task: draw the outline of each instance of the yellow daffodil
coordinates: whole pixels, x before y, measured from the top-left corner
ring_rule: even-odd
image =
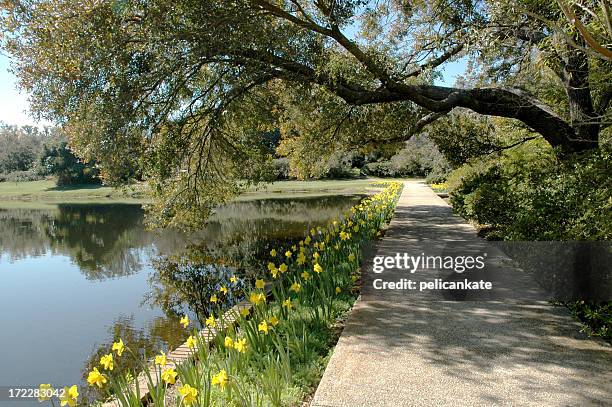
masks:
[[[288,266],[284,263],[282,263],[279,267],[279,271],[282,273],[284,273],[288,270]]]
[[[246,338],[242,338],[244,339],[239,339],[234,342],[234,348],[237,352],[242,353],[244,353],[246,350]]]
[[[300,275],[302,279],[305,279],[303,280],[308,281],[310,278],[310,273],[307,271],[303,271]]]
[[[216,295],[214,293],[210,298],[210,302],[213,303],[217,303],[218,299]]]
[[[299,293],[301,289],[301,285],[299,283],[295,282],[290,286],[290,291],[295,291],[293,292]]]
[[[241,308],[240,311],[240,315],[245,318],[250,314],[250,312],[249,308]]]
[[[270,252],[270,256],[272,257],[276,257],[277,253],[275,249],[272,249]]]
[[[197,389],[196,389],[192,387],[188,384],[184,384],[184,385],[179,387],[178,390],[180,395],[182,399],[182,401],[185,406],[191,406],[195,401],[196,403],[198,393]]]
[[[232,338],[228,336],[226,336],[224,340],[224,345],[226,348],[230,348],[233,347],[234,342]]]
[[[100,364],[104,367],[105,370],[109,370],[112,371],[114,366],[113,356],[111,352],[109,354],[102,356],[100,360]]]
[[[351,235],[350,233],[343,231],[339,234],[341,240],[345,241],[349,239],[350,239]]]
[[[107,383],[107,379],[102,373],[101,374],[95,366],[92,371],[89,372],[87,379],[88,384],[91,386],[97,385],[100,388],[105,384]]]
[[[313,269],[316,273],[320,273],[323,272],[323,268],[317,263],[316,263],[313,268]]]
[[[161,376],[162,380],[168,384],[174,384],[177,376],[178,374],[173,368],[169,368],[164,370],[163,369]]]
[[[287,299],[283,301],[282,306],[290,310],[294,307],[293,306],[292,302],[290,298],[287,298]]]
[[[119,341],[112,344],[112,351],[116,351],[117,355],[120,356],[121,356],[125,348],[124,344],[121,338]]]
[[[316,261],[320,258],[320,254],[317,252],[316,251],[313,255],[313,259]]]
[[[217,327],[216,326],[216,321],[214,315],[211,314],[205,321],[205,325],[211,328]]]
[[[180,320],[180,322],[183,326],[186,329],[189,324],[189,319],[187,315],[184,315]]]
[[[315,229],[313,228],[310,229],[310,234],[314,236],[316,233]]]
[[[265,286],[265,281],[262,279],[257,279],[255,283],[255,285],[257,289],[263,289]]]
[[[279,271],[279,270],[275,268],[271,270],[270,271],[272,275],[272,277],[276,279],[278,275]]]
[[[64,387],[63,392],[60,392],[61,394],[59,398],[60,400],[60,406],[64,406],[68,405],[69,407],[73,407],[77,405],[78,398],[79,394],[78,389],[76,385],[72,385],[71,387]]]
[[[220,288],[220,292],[224,294],[225,295],[227,295],[228,291],[227,287],[223,286]]]
[[[218,385],[223,391],[228,381],[228,376],[225,370],[222,370],[213,376],[211,381],[212,385]]]
[[[268,325],[266,321],[261,321],[258,325],[258,331],[263,332],[265,333],[263,334],[268,334],[269,329]]]
[[[192,335],[191,335],[187,338],[186,343],[186,344],[190,349],[194,349],[196,347],[197,343],[197,342],[196,338]]]
[[[274,327],[279,324],[279,319],[275,316],[273,316],[269,318],[269,323]]]
[[[340,287],[336,287],[335,289],[335,293],[338,294],[341,292],[341,288]]]
[[[51,384],[40,384],[39,387],[39,394],[38,401],[41,402],[45,401],[50,400],[53,394],[54,389],[52,388]]]
[[[291,258],[293,253],[291,251],[287,250],[285,253],[285,255],[287,258]]]
[[[271,271],[275,269],[276,269],[276,267],[274,263],[273,262],[269,262],[267,266],[268,270]]]
[[[264,294],[260,293],[251,293],[249,297],[249,301],[254,305],[256,306],[264,302],[266,298]]]
[[[352,253],[350,253],[348,257],[348,259],[351,263],[352,262],[355,260],[355,255]]]
[[[167,358],[166,354],[162,351],[159,355],[156,356],[154,361],[156,366],[157,365],[163,367],[167,364]]]
[[[295,252],[297,250],[297,246],[295,245],[296,244],[292,245],[291,249]]]
[[[306,245],[309,245],[311,241],[311,240],[310,236],[307,236],[304,241],[305,246]]]
[[[306,259],[306,258],[303,252],[300,252],[297,257],[297,264],[299,265],[303,265],[305,263]]]
[[[236,283],[237,281],[237,277],[233,276],[230,277],[230,282],[232,283]]]

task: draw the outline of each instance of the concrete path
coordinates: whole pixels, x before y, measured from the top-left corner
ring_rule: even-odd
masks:
[[[312,402],[312,407],[363,406],[568,406],[612,405],[612,348],[602,342],[586,339],[565,309],[536,301],[447,301],[399,293],[385,296],[366,294],[356,303]],[[431,246],[442,241],[472,242],[475,247],[481,242],[472,227],[453,214],[449,206],[421,182],[407,182],[387,234],[376,248],[377,255],[393,255],[415,245]],[[533,287],[517,277],[515,289],[528,291]],[[406,271],[392,270],[398,279],[406,276]],[[372,270],[366,263],[364,270]]]

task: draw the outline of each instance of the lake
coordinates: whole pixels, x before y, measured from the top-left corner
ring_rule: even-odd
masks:
[[[217,210],[204,230],[188,234],[176,230],[150,231],[143,226],[144,214],[139,204],[74,204],[40,205],[12,203],[7,207],[0,206],[0,311],[2,361],[0,368],[0,386],[36,386],[47,382],[57,387],[84,382],[84,374],[116,338],[120,337],[130,346],[150,354],[161,349],[173,348],[185,340],[185,331],[179,328],[177,316],[185,312],[197,320],[197,305],[178,296],[172,281],[160,276],[160,256],[196,253],[214,265],[220,265],[238,275],[256,275],[266,267],[266,255],[273,246],[291,244],[303,236],[308,228],[324,224],[340,216],[360,199],[359,195],[264,199],[233,202]]]

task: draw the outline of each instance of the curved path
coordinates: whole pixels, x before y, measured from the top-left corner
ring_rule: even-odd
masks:
[[[568,406],[612,405],[612,348],[606,344],[585,338],[565,308],[549,306],[546,302],[532,300],[518,301],[454,301],[402,294],[378,295],[365,292],[355,305],[311,404],[312,407],[365,406]],[[415,244],[424,247],[449,241],[472,242],[476,247],[481,241],[472,227],[453,214],[450,207],[427,186],[418,182],[406,182],[396,213],[384,238],[376,248],[376,255],[393,255]],[[528,292],[533,286],[517,277],[514,289]],[[386,279],[406,277],[405,271],[392,270],[385,273]],[[371,270],[371,264],[365,263],[364,272]]]

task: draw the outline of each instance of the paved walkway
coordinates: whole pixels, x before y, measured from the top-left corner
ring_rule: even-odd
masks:
[[[455,301],[439,300],[403,294],[385,296],[366,294],[356,303],[312,402],[312,407],[361,406],[566,406],[612,405],[612,348],[599,342],[584,338],[565,309],[534,301]],[[376,248],[377,255],[393,255],[415,245],[429,247],[443,241],[471,242],[477,247],[480,241],[472,227],[453,214],[449,206],[426,186],[417,182],[407,182],[387,234]],[[515,290],[530,291],[530,284],[517,277]],[[396,270],[385,273],[385,279],[390,280],[394,272],[398,279],[406,276],[405,271]],[[366,263],[364,270],[372,270]]]

